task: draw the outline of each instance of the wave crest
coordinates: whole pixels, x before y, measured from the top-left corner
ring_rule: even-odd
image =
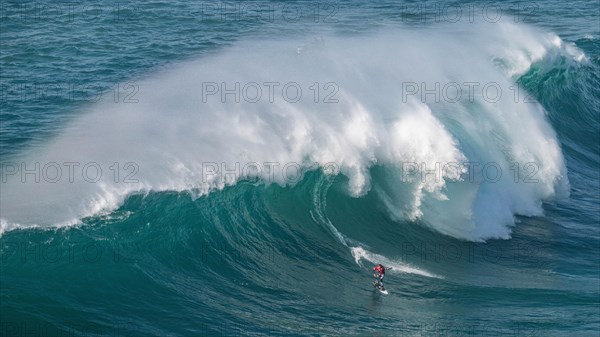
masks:
[[[349,178],[349,193],[358,198],[373,189],[369,169],[378,164],[397,171],[376,190],[393,216],[421,220],[442,233],[474,241],[494,237],[508,238],[515,214],[541,215],[541,201],[569,188],[561,148],[540,104],[517,101],[510,89],[517,90],[513,79],[549,52],[573,55],[573,49],[556,42],[555,38],[523,26],[501,24],[477,28],[452,25],[446,31],[402,29],[349,38],[327,37],[312,48],[297,52],[297,41],[244,42],[217,55],[173,66],[138,82],[137,103],[98,102],[45,146],[26,153],[14,162],[32,163],[96,163],[107,172],[96,181],[20,181],[19,174],[3,175],[1,205],[3,229],[8,222],[24,225],[57,225],[117,207],[133,191],[194,190],[198,196],[255,176],[282,185],[291,183],[285,174],[270,175],[251,169],[234,174],[223,170],[207,175],[207,162],[231,169],[251,163],[277,163],[280,168],[291,162],[303,170],[335,164],[332,174],[341,173]],[[465,162],[496,163],[507,176],[513,164],[535,163],[536,183],[513,183],[510,178],[492,184],[472,178],[463,168],[454,174],[443,172],[439,178],[408,179],[399,171],[405,163],[418,164],[414,174],[423,175],[422,164],[427,168]],[[501,89],[503,94],[490,101],[489,92],[476,90],[457,98],[446,91],[473,82]],[[129,162],[136,165],[135,181],[116,180],[112,164],[124,169]],[[279,83],[272,95],[268,83]],[[292,95],[300,87],[301,98]]]

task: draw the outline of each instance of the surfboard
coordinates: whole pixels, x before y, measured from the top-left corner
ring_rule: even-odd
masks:
[[[373,282],[374,285],[377,290],[381,293],[385,295],[388,295],[389,294],[387,290],[379,286],[380,285],[376,282]]]

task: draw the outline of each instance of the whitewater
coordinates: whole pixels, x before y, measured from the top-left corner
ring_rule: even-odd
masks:
[[[120,206],[128,195],[142,191],[189,191],[193,199],[248,179],[258,179],[267,184],[295,185],[306,171],[321,170],[330,175],[342,174],[348,178],[347,193],[359,199],[371,190],[370,169],[378,165],[390,169],[387,188],[376,189],[393,219],[419,221],[443,234],[462,239],[477,241],[493,238],[509,238],[517,215],[535,216],[543,214],[541,201],[568,196],[569,185],[563,154],[542,106],[521,90],[515,80],[535,63],[564,59],[567,67],[578,67],[588,62],[583,52],[555,35],[525,25],[505,23],[500,25],[460,26],[385,29],[351,37],[327,35],[306,40],[242,41],[211,55],[174,64],[119,85],[131,104],[114,104],[112,96],[87,105],[57,136],[12,158],[4,165],[1,200],[2,232],[23,227],[73,225],[92,215],[109,212]]]
[[[388,1],[368,2],[210,1],[62,3],[43,0],[33,3],[2,3],[0,14],[0,336],[528,336],[597,336],[600,328],[600,211],[600,118],[600,31],[597,2],[552,0],[543,2],[500,1],[420,2]],[[389,267],[385,278],[386,296],[373,287],[373,268],[377,263]]]

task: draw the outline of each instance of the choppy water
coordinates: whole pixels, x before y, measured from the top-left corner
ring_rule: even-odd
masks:
[[[599,134],[600,79],[599,4],[585,1],[420,3],[302,2],[133,2],[90,3],[10,2],[1,4],[0,150],[3,180],[0,186],[1,334],[7,336],[283,336],[597,336],[600,327]],[[394,267],[386,276],[387,297],[373,291],[369,273],[375,262]]]

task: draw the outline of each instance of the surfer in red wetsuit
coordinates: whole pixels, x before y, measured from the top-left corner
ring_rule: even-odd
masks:
[[[385,275],[386,267],[385,267],[381,264],[379,264],[375,266],[373,270],[374,272],[373,276],[377,279],[377,283],[379,287],[384,288],[383,285],[383,279]],[[387,268],[390,269],[391,269],[391,267]]]

